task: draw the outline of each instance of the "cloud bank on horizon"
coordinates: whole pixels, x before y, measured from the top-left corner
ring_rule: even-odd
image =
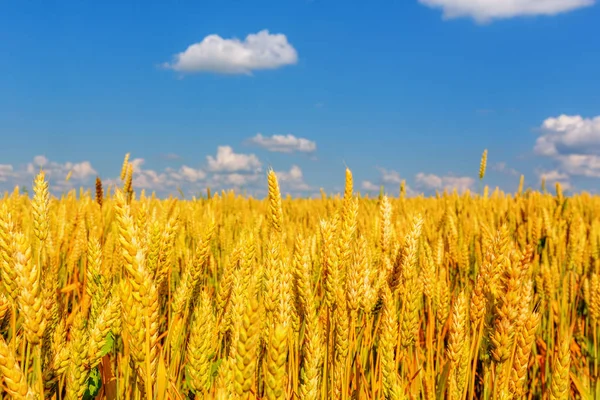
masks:
[[[215,155],[206,155],[204,163],[196,167],[183,164],[176,168],[167,167],[161,171],[146,167],[145,158],[135,158],[130,161],[134,166],[133,184],[135,188],[173,194],[178,188],[185,188],[187,193],[203,192],[204,188],[246,190],[249,194],[265,194],[265,170],[257,154],[236,152],[231,145],[222,145],[217,148]],[[600,178],[600,116],[588,118],[578,115],[561,115],[545,119],[537,130],[539,135],[532,150],[538,159],[551,161],[552,169],[536,169],[538,181],[543,179],[551,185],[559,181],[565,190],[575,189],[571,179],[578,177]],[[96,175],[102,175],[92,165],[92,161],[64,162],[51,161],[41,154],[22,165],[0,164],[0,189],[9,190],[15,186],[28,185],[42,168],[45,172],[53,191],[58,192],[81,186],[91,186]],[[409,196],[456,190],[460,193],[476,190],[476,167],[473,176],[462,176],[450,173],[442,175],[425,171],[415,174],[411,179],[392,169],[377,167],[380,176],[361,181],[357,189],[367,193],[379,192],[382,186],[388,191],[396,193],[403,181],[407,182],[406,189]],[[315,151],[316,141],[289,135],[274,135],[268,138],[259,134],[249,139],[269,151],[285,153]],[[317,187],[306,181],[302,168],[294,162],[289,170],[276,170],[283,191],[296,195],[308,196],[317,194]],[[502,160],[490,164],[490,171],[515,176],[521,174]],[[109,185],[119,184],[119,179],[109,176],[105,181]],[[171,153],[169,160],[174,162],[180,159]],[[69,175],[69,182],[65,179]]]

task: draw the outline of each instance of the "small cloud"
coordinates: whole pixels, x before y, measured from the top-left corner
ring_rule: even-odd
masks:
[[[238,188],[250,186],[255,184],[262,176],[256,173],[254,174],[228,173],[230,174],[217,174],[212,177],[212,186],[224,186]]]
[[[45,156],[41,155],[36,155],[33,160],[33,164],[40,167],[43,167],[48,164],[48,160]]]
[[[169,176],[173,179],[179,181],[196,182],[204,180],[207,176],[206,172],[201,169],[197,169],[184,165],[176,171],[169,171]]]
[[[176,168],[168,167],[160,171],[147,168],[145,158],[134,158],[129,162],[134,166],[133,181],[133,189],[140,189],[151,190],[161,194],[173,194],[177,190],[183,190],[187,193],[194,194],[204,191],[207,186],[216,189],[238,188],[249,186],[253,186],[261,179],[260,169],[260,163],[254,154],[236,154],[230,146],[219,146],[216,157],[207,156],[207,165],[199,168],[186,165]],[[109,185],[120,184],[120,178],[104,180]]]
[[[177,169],[169,167],[161,171],[154,170],[146,167],[146,160],[143,158],[135,158],[129,161],[133,166],[133,186],[135,190],[141,189],[154,191],[161,194],[172,193],[178,188],[184,187],[198,191],[201,189],[200,185],[206,182],[208,174],[203,170],[184,165]],[[120,178],[112,178],[103,180],[108,186],[115,185],[121,185]]]
[[[253,154],[236,154],[230,146],[218,146],[216,157],[208,156],[207,155],[208,169],[213,172],[228,172],[251,171],[259,171],[261,168],[261,164],[258,158]]]
[[[381,174],[381,181],[384,183],[398,184],[399,185],[402,181],[403,180],[398,172],[393,170],[389,170],[384,168],[378,168]]]
[[[495,111],[491,109],[480,109],[476,110],[476,113],[482,115],[488,115],[494,113]]]
[[[4,182],[8,181],[8,179],[13,177],[14,175],[14,169],[12,165],[8,164],[0,164],[0,182]]]
[[[164,153],[166,154],[161,154],[161,156],[160,156],[162,159],[171,161],[174,160],[180,160],[182,157],[180,155],[173,153]]]
[[[225,39],[215,34],[206,36],[201,42],[190,45],[186,50],[175,55],[173,62],[163,64],[164,67],[180,72],[211,72],[225,74],[251,74],[252,71],[259,70],[275,69],[288,65],[296,64],[298,59],[297,51],[288,41],[285,34],[270,34],[268,30],[263,30],[255,34],[250,34],[242,41],[236,38]]]
[[[547,181],[555,181],[566,180],[570,177],[568,175],[559,171],[555,170],[551,170],[551,171],[540,172],[538,176],[542,179],[544,179]]]
[[[129,164],[133,164],[132,165],[135,171],[141,170],[142,165],[146,164],[145,163],[145,159],[141,158],[134,158],[136,159],[131,159],[129,162]]]
[[[250,139],[249,142],[272,152],[290,153],[295,152],[311,153],[316,151],[316,142],[303,138],[297,137],[291,134],[283,135],[274,135],[267,137],[259,133]]]
[[[379,191],[383,185],[385,189],[398,193],[400,189],[400,185],[404,179],[401,176],[399,172],[381,167],[377,167],[380,173],[380,176],[377,182],[370,180],[366,180],[361,183],[361,188],[366,191]],[[405,186],[406,194],[411,197],[420,194],[413,190],[407,183]]]
[[[141,189],[158,190],[163,189],[167,187],[168,179],[167,174],[158,172],[154,170],[148,169],[142,170],[134,170],[133,183],[133,187],[136,189]]]
[[[278,181],[284,189],[294,191],[306,191],[312,189],[304,180],[303,172],[299,166],[293,165],[289,171],[275,171]]]
[[[540,180],[544,179],[547,184],[553,184],[560,183],[562,188],[566,190],[572,189],[572,186],[570,182],[570,178],[568,174],[561,172],[557,170],[551,170],[549,171],[537,171],[538,176]]]
[[[61,179],[65,179],[68,174],[71,173],[71,180],[78,181],[83,181],[97,174],[96,170],[94,169],[89,161],[76,162],[69,162],[61,163],[48,160],[45,156],[39,155],[34,157],[33,161],[27,165],[26,170],[29,175],[36,175],[42,167],[45,173],[48,178]]]
[[[507,166],[506,162],[498,162],[490,167],[494,171],[514,176],[518,176],[521,174],[515,169]]]
[[[381,190],[380,189],[380,187],[372,182],[368,180],[366,180],[361,183],[361,187],[363,190],[372,192]]]
[[[66,163],[65,166],[69,172],[72,171],[71,178],[79,179],[80,180],[84,180],[97,174],[96,170],[94,169],[89,161],[85,161],[80,163]]]
[[[199,169],[195,169],[191,167],[185,165],[180,168],[180,174],[190,182],[194,182],[205,179],[207,174],[203,171]]]
[[[315,104],[315,108],[323,108],[325,105],[326,104],[322,102],[318,102]]]
[[[460,192],[463,192],[472,188],[475,182],[474,178],[468,177],[444,176],[440,176],[433,174],[418,173],[415,177],[415,180],[418,186],[431,190],[441,190],[445,189],[450,190],[456,189]]]
[[[483,0],[419,0],[420,3],[431,8],[437,8],[442,9],[444,19],[452,19],[464,17],[468,17],[472,18],[479,23],[486,23],[496,19],[505,19],[522,16],[533,16],[542,15],[551,16],[581,8],[591,6],[595,4],[595,0]]]
[[[46,157],[41,155],[36,155],[30,162],[17,166],[6,164],[0,164],[0,180],[3,189],[12,186],[31,186],[36,175],[43,169],[51,191],[60,191],[69,190],[78,185],[85,185],[92,182],[91,178],[97,174],[90,161],[73,162],[69,161],[63,163],[50,160]],[[69,175],[69,181],[65,180]]]

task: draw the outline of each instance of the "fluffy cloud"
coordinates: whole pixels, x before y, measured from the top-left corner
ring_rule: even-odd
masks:
[[[173,176],[182,177],[186,180],[190,182],[195,182],[203,180],[207,177],[206,172],[200,169],[196,169],[183,165],[178,172],[173,174]]]
[[[206,179],[207,175],[205,171],[201,169],[196,169],[183,164],[179,169],[167,168],[161,172],[151,169],[144,168],[145,162],[144,158],[136,158],[129,161],[133,166],[133,186],[137,189],[143,189],[155,191],[163,191],[175,188],[185,184],[189,184],[200,183]],[[107,182],[121,184],[117,179],[112,179]]]
[[[282,171],[280,172],[276,171],[277,178],[283,190],[300,191],[305,191],[311,189],[309,185],[304,181],[303,173],[300,167],[294,164],[289,171]]]
[[[216,157],[208,156],[207,155],[208,169],[213,172],[229,172],[252,171],[260,171],[261,167],[261,164],[258,158],[253,154],[236,154],[230,146],[218,146]]]
[[[415,180],[418,186],[432,190],[453,190],[455,189],[460,192],[463,192],[472,188],[475,182],[474,178],[468,177],[440,176],[433,174],[418,173],[415,177]]]
[[[145,158],[132,158],[128,161],[133,165],[132,185],[136,191],[143,190],[155,192],[160,196],[175,194],[181,189],[187,194],[194,195],[204,192],[208,186],[214,191],[224,189],[246,190],[251,194],[266,193],[267,179],[256,156],[249,154],[237,154],[228,146],[220,146],[215,157],[208,156],[206,164],[195,167],[188,165],[155,169],[148,167]],[[60,163],[49,160],[43,156],[36,156],[32,161],[19,167],[7,164],[0,164],[0,190],[11,190],[16,186],[31,187],[34,176],[42,169],[44,170],[52,192],[56,194],[82,186],[92,189],[97,173],[89,161]],[[306,183],[302,168],[293,164],[290,169],[276,172],[283,192],[296,194],[314,189]],[[105,188],[119,186],[123,184],[119,177],[104,176],[100,175]],[[65,179],[70,172],[71,176],[69,182]]]
[[[600,116],[593,118],[584,118],[578,115],[574,116],[560,115],[561,116],[546,119],[540,128],[541,134],[536,141],[533,151],[538,155],[552,159],[563,173],[574,175],[590,177],[600,177]]]
[[[45,156],[41,155],[38,155],[33,158],[33,164],[40,167],[43,167],[47,165],[49,161],[48,160]]]
[[[572,188],[569,175],[563,172],[556,170],[552,170],[550,171],[538,171],[539,178],[545,180],[547,184],[551,184],[560,183],[563,189],[568,190]]]
[[[401,177],[400,173],[394,170],[378,167],[378,170],[380,174],[379,179],[375,182],[371,180],[365,180],[361,182],[361,189],[370,192],[380,191],[382,185],[387,190],[395,193],[399,193],[400,185],[404,179]],[[405,187],[407,196],[412,197],[420,194],[407,184]]]
[[[37,155],[30,162],[19,165],[0,164],[0,189],[5,190],[11,189],[17,186],[23,186],[31,188],[35,176],[43,169],[46,179],[49,183],[50,189],[55,192],[60,192],[71,189],[76,186],[83,185],[93,182],[93,178],[97,173],[93,166],[89,161],[74,162],[69,161],[64,163],[53,161],[42,155]],[[70,174],[69,181],[65,180]]]
[[[210,179],[208,183],[210,187],[221,188],[235,188],[233,189],[247,188],[251,186],[255,186],[261,178],[265,178],[261,174],[257,173],[246,174],[236,173],[226,173],[224,174],[214,174]]]
[[[600,150],[600,116],[593,118],[584,118],[578,115],[574,116],[560,115],[559,117],[546,119],[542,124],[541,129],[543,133],[537,140],[534,150],[541,155],[551,156],[563,153],[598,153]]]
[[[233,188],[238,189],[256,185],[260,178],[260,161],[253,155],[237,154],[228,146],[219,146],[216,157],[208,156],[206,165],[197,168],[187,165],[182,165],[177,168],[169,167],[162,170],[147,169],[145,158],[136,158],[129,160],[133,167],[133,187],[137,190],[143,189],[156,192],[160,195],[174,194],[176,190],[182,189],[189,194],[195,195],[204,191],[207,186],[217,190]],[[103,180],[108,185],[123,185],[119,178],[114,178]]]
[[[181,158],[181,156],[175,153],[164,153],[166,154],[161,154],[161,158],[165,160],[180,160]]]
[[[366,180],[361,183],[361,187],[363,190],[371,192],[380,190],[380,187],[372,182],[368,180]]]
[[[257,145],[273,152],[287,153],[298,152],[310,153],[316,151],[316,142],[303,138],[297,137],[291,134],[283,135],[274,135],[267,137],[259,133],[248,141],[251,143]]]
[[[70,162],[61,163],[50,161],[44,156],[39,155],[34,157],[33,161],[27,164],[26,170],[28,174],[33,175],[37,174],[41,168],[43,169],[47,178],[59,179],[66,178],[69,173],[71,173],[70,179],[74,181],[85,181],[89,178],[98,174],[89,161],[84,161],[76,163]]]
[[[219,146],[215,157],[207,155],[207,165],[199,168],[183,165],[178,168],[167,168],[161,171],[145,168],[145,161],[142,157],[133,159],[129,162],[134,166],[133,183],[134,189],[143,189],[155,191],[160,194],[173,193],[176,188],[180,188],[191,194],[196,194],[203,191],[207,186],[217,190],[232,188],[236,189],[256,187],[262,177],[260,173],[261,167],[260,161],[254,155],[236,154],[230,146]],[[111,179],[110,184],[121,184],[118,179]]]
[[[284,34],[270,34],[268,30],[263,30],[255,34],[249,34],[243,42],[236,38],[225,39],[215,34],[207,36],[200,42],[191,45],[184,51],[175,55],[173,62],[164,64],[165,67],[182,72],[213,72],[227,74],[250,74],[255,70],[275,69],[287,65],[296,64],[298,59],[297,52],[289,42]]]
[[[384,168],[378,168],[381,174],[381,181],[384,183],[397,184],[399,185],[402,181],[403,180],[398,172],[393,170],[389,170]]]
[[[450,19],[464,17],[470,17],[481,23],[496,19],[505,19],[519,16],[554,15],[593,5],[596,0],[419,0],[420,3],[433,8],[442,8],[444,19]]]
[[[222,189],[225,188],[232,188],[237,190],[242,189],[246,189],[255,194],[260,193],[266,193],[266,186],[267,178],[265,174],[257,171],[247,173],[231,172],[224,172],[214,173],[207,178],[207,183],[209,187]],[[287,171],[275,171],[282,192],[290,192],[295,193],[308,191],[312,188],[305,182],[303,172],[299,166],[294,165]]]
[[[520,175],[519,171],[511,167],[507,166],[506,162],[498,162],[490,167],[494,171],[500,172],[506,174],[514,176],[516,176]]]
[[[0,164],[0,182],[6,182],[9,178],[13,176],[14,172],[13,170],[13,166],[8,164]]]

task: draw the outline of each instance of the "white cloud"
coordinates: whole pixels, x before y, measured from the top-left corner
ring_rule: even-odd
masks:
[[[143,189],[158,190],[167,188],[167,175],[164,173],[160,173],[153,170],[138,170],[134,172],[133,181],[133,185],[134,189]]]
[[[270,34],[268,30],[263,30],[255,34],[249,34],[243,42],[236,38],[225,39],[215,34],[206,36],[201,42],[190,45],[186,50],[175,55],[172,63],[165,63],[164,66],[180,72],[213,72],[227,74],[250,74],[255,70],[275,69],[287,65],[296,64],[298,59],[297,52],[289,42],[284,34]]]
[[[399,193],[400,185],[404,179],[401,177],[400,173],[394,170],[378,167],[380,174],[379,179],[375,182],[371,180],[366,180],[362,181],[361,186],[363,190],[372,192],[380,190],[383,185],[385,190],[395,193]],[[420,194],[407,184],[406,183],[405,188],[407,196],[412,197]]]
[[[578,115],[573,116],[565,115],[546,119],[540,128],[541,134],[536,141],[534,148],[534,153],[554,160],[560,170],[570,175],[576,175],[590,177],[600,177],[600,115],[593,118],[584,118]]]
[[[225,183],[230,184],[234,186],[242,186],[246,185],[250,182],[253,181],[254,176],[248,175],[244,175],[236,173],[232,174],[230,174],[225,176]]]
[[[213,180],[214,184],[219,185],[234,186],[232,187],[239,188],[244,187],[255,184],[259,180],[261,176],[258,174],[250,174],[230,173],[232,174],[219,175],[215,176]]]
[[[559,117],[546,119],[543,123],[541,127],[543,134],[537,139],[534,151],[541,155],[551,156],[567,152],[574,152],[578,153],[591,152],[597,153],[600,149],[600,116],[593,118],[584,118],[578,115],[573,116],[561,115]]]
[[[580,8],[594,5],[596,0],[419,0],[420,3],[433,8],[438,8],[442,9],[444,19],[450,19],[464,17],[470,17],[481,23],[488,22],[494,19],[503,19],[521,16],[530,16],[543,15],[550,16],[574,10]]]
[[[520,175],[519,171],[511,167],[507,166],[506,162],[497,162],[496,164],[492,165],[491,169],[498,172],[504,173],[509,175],[516,176]]]
[[[61,163],[49,160],[44,156],[39,155],[34,157],[33,161],[27,165],[26,170],[29,175],[35,175],[42,169],[43,169],[47,178],[58,179],[65,179],[70,172],[71,176],[70,180],[82,182],[97,174],[96,170],[94,169],[89,161],[84,161],[76,163],[70,162]]]
[[[194,168],[183,165],[179,170],[178,174],[190,182],[195,182],[203,180],[206,178],[206,172],[200,169],[194,169]]]
[[[135,190],[155,191],[158,195],[176,194],[176,189],[180,188],[187,192],[194,195],[205,190],[207,185],[216,190],[232,188],[238,189],[242,187],[250,189],[251,194],[259,191],[262,185],[266,186],[266,177],[261,174],[260,163],[254,155],[236,154],[227,146],[222,146],[217,152],[217,157],[207,157],[208,165],[196,167],[182,165],[176,168],[170,167],[159,170],[148,168],[145,158],[133,158],[129,161],[133,166],[133,172],[132,183]],[[0,164],[0,189],[5,190],[24,185],[31,188],[34,176],[42,169],[44,170],[52,192],[57,194],[81,186],[92,188],[94,182],[93,177],[98,174],[89,161],[60,163],[50,160],[43,156],[36,156],[32,161],[18,168],[7,164]],[[284,172],[283,180],[289,183],[289,187],[301,188],[303,183],[302,171],[293,167],[289,172]],[[105,187],[122,186],[122,182],[119,177],[100,176]],[[70,171],[71,175],[69,182],[65,180]],[[212,166],[213,170],[208,170],[208,166]]]
[[[380,189],[380,187],[372,182],[367,180],[366,180],[361,183],[361,188],[366,191],[379,191]]]
[[[547,184],[554,184],[558,182],[564,190],[570,190],[572,187],[569,175],[563,172],[556,170],[549,171],[538,171],[538,175],[540,179],[544,179]]]
[[[43,167],[48,164],[48,160],[45,156],[41,155],[38,155],[34,157],[33,162],[36,166]]]
[[[36,155],[30,162],[16,166],[7,164],[0,165],[0,183],[4,184],[0,188],[4,190],[10,187],[19,186],[31,187],[35,176],[42,170],[44,171],[46,180],[48,181],[51,191],[58,192],[71,189],[76,186],[85,185],[93,181],[91,178],[97,174],[90,161],[73,162],[69,161],[63,163],[50,160],[46,157],[42,155]],[[70,173],[69,181],[65,180]]]
[[[68,162],[64,165],[68,170],[72,171],[71,179],[75,179],[84,180],[92,176],[97,174],[96,170],[94,169],[89,161],[85,161],[80,163],[72,163]]]
[[[164,172],[160,173],[154,170],[143,168],[145,161],[142,157],[129,160],[129,163],[133,165],[133,173],[132,184],[135,189],[158,190],[166,187],[168,183],[168,175]],[[107,185],[113,185],[111,184],[121,185],[120,179],[107,179],[105,181]]]
[[[261,164],[258,158],[253,154],[236,154],[230,146],[218,146],[216,157],[208,156],[207,155],[208,169],[213,172],[228,172],[251,171],[260,171],[261,167]]]
[[[267,137],[259,133],[248,141],[273,152],[287,153],[298,152],[310,153],[316,151],[316,142],[303,138],[297,137],[291,134],[283,135],[274,135]]]
[[[146,162],[144,158],[136,158],[129,161],[133,166],[133,177],[132,182],[134,190],[145,190],[154,191],[160,194],[174,194],[175,189],[183,187],[195,191],[203,190],[207,183],[207,173],[202,169],[198,169],[185,165],[183,165],[177,169],[168,167],[161,171],[145,168]],[[122,182],[119,177],[106,179],[102,181],[108,186],[122,186]]]
[[[130,164],[133,166],[134,172],[139,171],[142,169],[142,166],[145,162],[146,161],[142,158],[137,158],[129,160],[129,164]]]
[[[600,156],[596,155],[576,154],[570,154],[555,157],[559,160],[561,168],[569,174],[574,175],[584,176],[587,177],[600,178]]]
[[[179,155],[175,153],[164,153],[166,154],[161,154],[161,158],[165,159],[166,160],[180,160],[182,157]]]
[[[276,175],[280,184],[282,189],[296,191],[306,191],[311,189],[309,185],[304,181],[303,173],[300,167],[294,164],[289,171],[276,171]]]
[[[0,164],[0,182],[5,182],[14,175],[14,170],[12,165],[6,164]]]
[[[129,161],[134,166],[133,185],[135,190],[143,189],[154,191],[162,195],[169,193],[174,194],[175,188],[180,188],[191,194],[196,194],[204,191],[207,186],[215,189],[240,188],[254,185],[260,178],[260,163],[255,155],[235,154],[230,146],[219,146],[216,157],[207,156],[207,165],[198,168],[187,165],[183,165],[178,168],[168,167],[161,171],[145,168],[146,163],[143,158],[136,158]],[[122,185],[119,178],[105,180],[108,185]]]
[[[397,184],[399,185],[402,181],[403,180],[398,172],[393,170],[389,170],[384,168],[378,168],[381,174],[381,181],[384,183]]]
[[[160,191],[161,190],[170,189],[185,184],[201,182],[206,179],[207,175],[205,171],[201,169],[197,169],[184,165],[176,170],[172,168],[166,168],[162,173],[152,169],[144,169],[145,160],[142,158],[136,158],[130,161],[133,166],[133,184],[134,188]],[[115,179],[114,182],[119,181]]]
[[[566,180],[570,177],[567,174],[560,172],[556,170],[551,170],[553,171],[547,171],[539,173],[540,178],[544,179],[547,181],[555,181]]]
[[[462,192],[472,188],[475,182],[474,178],[468,177],[444,176],[439,176],[432,174],[418,173],[415,177],[416,185],[432,190],[441,190],[445,189],[450,190],[457,189],[457,191]]]
[[[432,174],[427,175],[423,173],[418,173],[416,176],[417,183],[431,189],[439,189],[443,187],[443,182],[442,178],[436,175]]]

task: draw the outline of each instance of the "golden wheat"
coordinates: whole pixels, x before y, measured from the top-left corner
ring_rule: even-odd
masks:
[[[282,198],[276,173],[270,170],[265,178],[269,191],[266,199],[245,198],[231,191],[207,191],[208,196],[190,201],[157,198],[133,187],[134,163],[125,155],[119,187],[104,185],[99,177],[91,190],[51,196],[43,169],[35,178],[33,198],[14,191],[0,200],[0,374],[0,396],[22,399],[172,399],[187,398],[226,399],[416,399],[595,398],[600,396],[598,377],[600,304],[600,198],[586,193],[567,195],[558,183],[554,194],[526,189],[523,176],[515,194],[484,188],[482,194],[443,191],[434,197],[407,197],[405,181],[396,197],[383,193],[375,199],[355,192],[353,173],[346,168],[344,193],[312,200]],[[484,179],[487,162],[487,149],[479,164],[479,178]]]

